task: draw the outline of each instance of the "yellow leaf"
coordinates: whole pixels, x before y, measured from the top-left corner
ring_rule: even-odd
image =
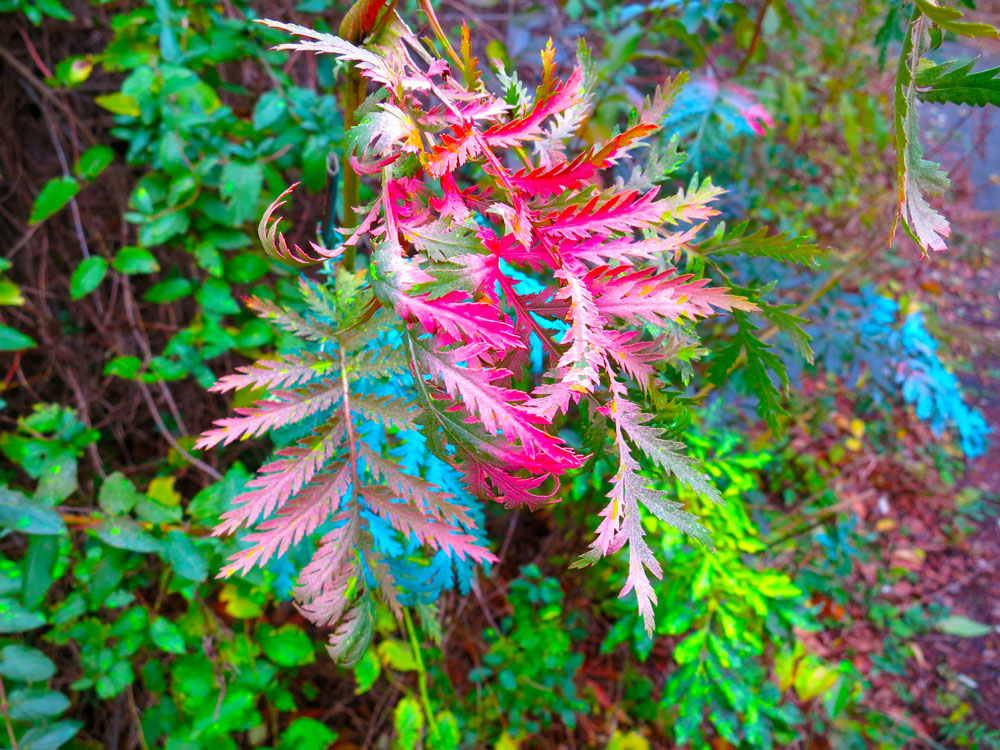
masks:
[[[170,507],[174,507],[180,504],[181,496],[174,488],[174,476],[168,477],[158,477],[153,479],[150,483],[146,493],[149,498],[162,505]]]
[[[220,592],[219,599],[225,604],[225,612],[232,617],[240,619],[249,619],[263,615],[263,608],[258,604],[250,599],[239,594],[237,586],[233,584],[226,584]]]
[[[637,732],[630,732],[626,734],[616,730],[607,747],[607,750],[650,750],[650,743],[646,738]]]
[[[865,424],[863,420],[855,418],[850,421],[850,429],[855,438],[861,439],[865,432]]]
[[[800,664],[794,679],[795,692],[802,701],[809,701],[825,693],[836,681],[839,675],[837,671],[821,663],[819,659],[813,656],[807,656]]]
[[[101,107],[114,114],[138,117],[140,114],[140,109],[137,100],[131,96],[118,92],[95,97],[95,102]]]

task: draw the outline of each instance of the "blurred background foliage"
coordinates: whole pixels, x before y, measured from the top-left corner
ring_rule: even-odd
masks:
[[[996,212],[980,203],[999,179],[972,167],[1000,159],[988,120],[966,109],[924,104],[929,147],[953,174],[954,247],[949,258],[921,261],[907,239],[885,247],[896,201],[890,100],[908,9],[896,1],[723,0],[441,2],[438,11],[449,33],[468,19],[480,55],[502,61],[530,85],[541,75],[536,51],[553,36],[561,64],[571,62],[577,36],[587,39],[595,61],[597,109],[579,134],[585,143],[607,139],[667,74],[691,73],[668,119],[677,185],[704,174],[726,188],[716,261],[735,286],[776,287],[787,304],[764,308],[764,351],[741,350],[759,374],[709,363],[703,410],[676,413],[675,427],[725,495],[726,506],[710,506],[680,486],[676,490],[713,532],[714,554],[650,518],[666,562],[653,638],[646,635],[630,603],[615,599],[626,561],[575,572],[565,568],[580,550],[613,469],[599,456],[564,491],[564,503],[531,515],[485,508],[502,562],[463,590],[412,608],[402,625],[380,610],[375,644],[353,670],[335,668],[288,597],[298,565],[295,549],[264,572],[220,582],[213,577],[239,541],[211,536],[211,527],[271,448],[257,440],[211,456],[192,451],[194,436],[227,408],[201,391],[218,375],[289,342],[238,304],[245,294],[297,305],[297,275],[264,255],[253,231],[264,208],[293,180],[306,184],[289,239],[301,243],[337,224],[337,150],[342,147],[341,72],[327,59],[268,51],[279,39],[252,19],[266,16],[335,29],[348,6],[327,0],[111,0],[0,0],[0,378],[0,675],[4,746],[23,748],[498,748],[997,748],[1000,744],[996,587],[998,471],[988,432],[998,415]],[[787,234],[768,256],[725,263],[725,248],[761,225]],[[705,322],[706,333],[739,346],[748,322]],[[807,241],[824,248],[817,267],[779,267]],[[981,2],[976,16],[996,23],[1000,9]]]

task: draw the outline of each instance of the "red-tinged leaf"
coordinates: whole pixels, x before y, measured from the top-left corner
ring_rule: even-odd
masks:
[[[477,136],[474,126],[470,125],[453,125],[450,134],[445,133],[440,136],[440,143],[431,147],[428,153],[421,156],[421,160],[425,168],[432,176],[439,177],[451,173],[481,152],[481,141]]]
[[[671,105],[679,92],[688,79],[690,75],[685,71],[678,74],[672,78],[667,78],[664,83],[657,87],[652,97],[647,97],[639,113],[640,122],[658,129],[663,122]]]
[[[655,374],[654,363],[663,361],[662,341],[649,341],[641,339],[641,333],[637,331],[626,331],[609,335],[607,349],[609,355],[640,387],[644,391],[648,390],[648,386],[651,379]]]
[[[709,178],[698,184],[696,175],[692,180],[687,190],[681,190],[675,195],[661,201],[662,219],[671,223],[704,221],[718,215],[718,211],[712,208],[708,204],[726,192],[724,189],[714,186]]]
[[[518,403],[526,400],[527,396],[524,392],[496,385],[494,381],[507,379],[511,373],[500,369],[474,369],[464,365],[469,355],[478,355],[483,350],[468,347],[448,352],[434,350],[417,345],[415,349],[417,360],[431,375],[441,381],[449,395],[458,400],[478,419],[489,434],[501,433],[511,440],[519,443],[527,458],[540,459],[558,474],[579,463],[578,458],[559,440],[538,427],[545,422],[543,418]]]
[[[258,225],[258,237],[266,253],[271,256],[289,265],[297,267],[303,267],[312,265],[339,257],[343,248],[329,250],[310,241],[313,254],[309,254],[297,245],[289,247],[283,234],[278,231],[278,226],[282,219],[273,217],[274,212],[285,203],[285,199],[299,184],[295,183],[278,196],[265,212]]]
[[[415,320],[429,333],[441,335],[443,343],[461,343],[472,340],[482,342],[491,348],[503,351],[525,347],[510,324],[500,318],[500,312],[492,305],[485,302],[472,302],[469,293],[456,290],[441,297],[431,298],[429,294],[415,297],[404,296],[396,299],[396,310],[406,320]]]
[[[666,238],[658,237],[637,240],[631,236],[610,238],[594,237],[581,241],[567,241],[559,245],[559,254],[566,260],[574,259],[592,265],[633,264],[637,261],[648,261],[666,257],[692,240],[705,224],[699,224],[683,232],[673,233]]]
[[[600,372],[607,367],[606,353],[608,338],[605,328],[607,322],[595,306],[593,296],[586,282],[567,271],[557,271],[555,275],[564,282],[555,297],[569,301],[568,319],[570,326],[562,343],[568,343],[569,347],[559,359],[556,369],[562,381],[577,398],[582,394],[593,393],[600,381]]]
[[[463,19],[461,37],[461,44],[460,48],[463,65],[463,73],[465,80],[466,87],[471,90],[479,88],[481,75],[478,66],[478,58],[472,56],[470,31],[468,26]]]
[[[566,82],[555,83],[550,94],[535,101],[531,111],[522,117],[500,125],[496,125],[484,131],[482,137],[485,143],[492,147],[513,147],[526,141],[538,139],[543,133],[542,123],[549,117],[564,111],[579,100],[579,88],[583,71],[577,68]]]
[[[708,279],[692,280],[691,275],[677,276],[673,270],[657,274],[652,267],[636,271],[627,265],[614,268],[600,267],[588,273],[586,281],[594,291],[595,305],[601,315],[620,318],[634,325],[643,325],[644,320],[662,327],[668,320],[675,321],[682,317],[698,318],[708,316],[719,310],[730,311],[734,309],[753,311],[758,309],[755,304],[741,296],[727,294],[728,289],[721,287],[707,287]]]
[[[297,493],[294,497],[279,508],[277,514],[260,524],[255,531],[247,535],[243,541],[251,543],[250,547],[235,554],[230,558],[230,562],[219,574],[224,577],[236,574],[245,574],[255,567],[265,565],[271,558],[281,555],[323,524],[337,508],[342,497],[350,491],[351,473],[347,464],[342,462],[330,468],[329,473],[315,477],[315,481]]]
[[[523,169],[510,176],[510,181],[516,188],[525,192],[533,197],[543,197],[559,194],[566,190],[575,190],[594,178],[597,169],[585,153],[570,162],[566,162],[550,167],[539,167],[530,171]]]
[[[361,445],[359,453],[374,478],[379,479],[388,490],[393,498],[404,500],[414,503],[416,507],[433,519],[447,523],[460,523],[470,528],[476,526],[464,507],[451,501],[453,497],[435,485],[421,478],[408,475],[394,462],[384,458]]]
[[[586,154],[586,159],[598,168],[606,168],[611,166],[632,149],[640,145],[647,137],[658,129],[659,125],[649,122],[640,122],[612,138],[599,149],[594,148]]]
[[[338,32],[341,37],[350,42],[355,43],[359,42],[374,29],[375,23],[380,13],[384,7],[394,5],[386,0],[356,0],[345,15],[340,25]]]
[[[603,195],[595,196],[583,206],[570,206],[558,212],[551,213],[542,217],[543,224],[538,227],[539,233],[548,236],[579,240],[594,236],[607,237],[614,233],[622,233],[652,226],[661,220],[666,210],[665,202],[654,201],[658,190],[654,188],[644,195],[634,192],[613,194],[610,198]]]
[[[317,436],[302,439],[294,446],[277,450],[277,459],[261,467],[256,476],[247,483],[248,490],[234,498],[232,508],[224,513],[213,534],[218,535],[233,533],[242,526],[253,526],[259,519],[269,517],[319,474],[326,462],[332,458],[345,433],[343,423],[336,423]]]
[[[322,353],[314,354],[305,351],[300,355],[288,355],[280,360],[259,360],[250,365],[237,367],[236,373],[224,376],[208,389],[212,391],[222,393],[243,388],[267,388],[272,389],[287,388],[305,383],[326,373],[333,365],[332,356]]]
[[[341,399],[342,387],[338,381],[326,380],[316,384],[288,391],[275,391],[272,399],[259,401],[253,407],[239,408],[235,410],[241,416],[221,419],[214,423],[218,427],[202,434],[194,446],[199,449],[209,448],[219,444],[228,445],[238,439],[252,437],[300,421],[313,414],[332,408]]]
[[[527,507],[531,511],[552,503],[559,488],[558,478],[554,477],[555,483],[552,490],[544,495],[533,492],[549,478],[544,475],[525,477],[517,476],[508,470],[485,463],[479,463],[469,460],[462,467],[466,472],[466,480],[470,490],[481,496],[492,496],[509,508]]]
[[[326,324],[320,321],[308,321],[297,313],[280,307],[272,301],[249,296],[245,301],[248,307],[256,313],[262,319],[273,323],[284,330],[306,340],[320,342],[336,338],[336,331]]]
[[[408,502],[394,502],[390,493],[385,487],[368,486],[361,488],[361,493],[371,510],[385,519],[396,529],[406,535],[413,534],[421,543],[442,550],[461,559],[467,558],[482,563],[500,561],[497,557],[480,543],[476,538],[451,525],[434,520]]]

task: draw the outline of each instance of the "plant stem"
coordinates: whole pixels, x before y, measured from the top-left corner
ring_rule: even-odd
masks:
[[[418,682],[421,701],[428,724],[433,734],[437,734],[436,722],[431,708],[427,686],[427,675],[421,652],[421,647],[408,607],[403,607],[403,618],[408,633],[416,664],[418,676]]]
[[[759,43],[761,35],[763,23],[767,12],[771,4],[771,0],[765,0],[759,12],[752,40],[744,56],[740,62],[734,76],[737,77],[743,74]]]
[[[9,715],[7,699],[2,677],[0,677],[0,709],[4,718],[4,721],[11,744],[11,750],[18,750],[18,745],[14,733],[11,720]]]
[[[444,49],[447,55],[459,71],[463,68],[462,60],[451,44],[444,32],[433,8],[431,0],[418,0],[420,7],[425,13],[429,24],[435,36]]]
[[[348,141],[344,147],[344,155],[341,166],[343,173],[343,204],[344,226],[352,229],[357,223],[356,209],[360,200],[360,180],[351,163],[352,147]],[[343,101],[344,111],[344,125],[345,133],[356,125],[355,116],[364,94],[365,83],[356,69],[351,69],[347,74],[345,84]],[[354,270],[355,248],[353,245],[345,248],[343,256],[343,267],[349,272]]]

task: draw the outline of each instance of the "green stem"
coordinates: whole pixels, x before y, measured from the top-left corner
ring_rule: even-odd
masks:
[[[421,701],[428,724],[433,734],[437,734],[436,722],[431,708],[427,685],[427,675],[421,652],[421,646],[408,608],[403,607],[403,618],[409,637],[417,668],[419,689]]]
[[[444,32],[434,10],[430,0],[418,0],[420,6],[424,11],[427,17],[428,22],[435,36],[444,49],[447,55],[454,64],[457,70],[463,70],[463,65],[462,60],[451,44]]]
[[[740,62],[736,71],[733,77],[738,77],[744,73],[746,68],[758,46],[762,31],[763,23],[767,12],[771,4],[771,0],[765,0],[759,12],[752,40],[743,58]]]
[[[357,223],[357,207],[360,201],[360,180],[351,163],[353,148],[349,142],[345,142],[344,151],[341,167],[343,171],[343,204],[344,226],[351,230]],[[364,97],[365,83],[356,69],[351,69],[345,79],[343,100],[344,110],[344,123],[345,133],[356,125],[356,111]],[[346,247],[343,256],[343,266],[349,272],[354,270],[355,254],[355,246]]]
[[[0,710],[3,716],[7,731],[11,744],[11,750],[18,750],[18,746],[14,732],[8,709],[8,705],[7,698],[2,678],[0,678]]]

